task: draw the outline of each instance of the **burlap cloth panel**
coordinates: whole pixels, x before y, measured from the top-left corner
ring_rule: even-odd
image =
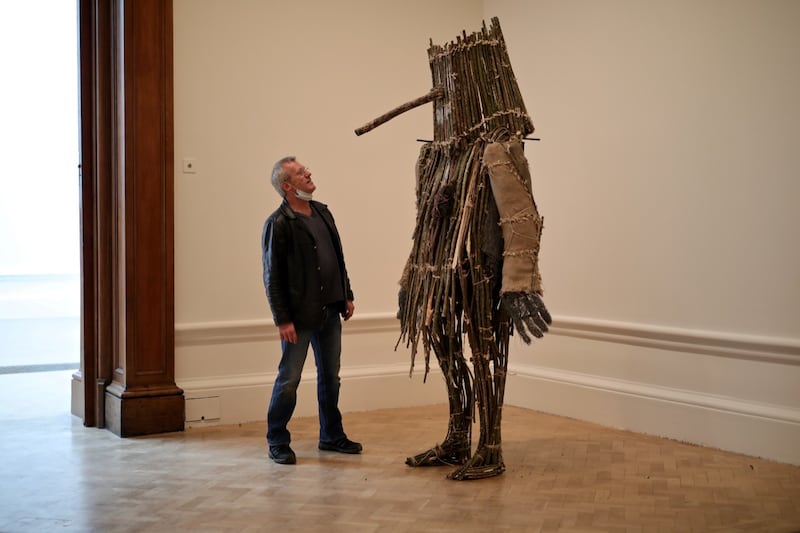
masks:
[[[534,292],[541,295],[542,289],[538,266],[538,256],[542,227],[542,219],[538,212],[532,195],[530,170],[519,139],[515,138],[507,142],[497,142],[486,145],[483,157],[483,163],[488,172],[493,193],[498,209],[504,244],[504,260],[501,293],[512,292]]]

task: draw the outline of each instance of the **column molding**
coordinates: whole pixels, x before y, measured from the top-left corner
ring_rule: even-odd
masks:
[[[122,437],[183,430],[184,393],[174,382],[174,250],[172,0],[79,0],[81,34],[82,170],[82,369],[75,377],[83,382],[84,425],[103,427]]]

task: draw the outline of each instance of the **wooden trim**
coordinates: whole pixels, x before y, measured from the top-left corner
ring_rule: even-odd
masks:
[[[99,0],[79,0],[81,132],[81,249],[82,339],[81,368],[76,377],[82,381],[84,400],[84,425],[104,427],[104,390],[111,377],[110,364],[113,354],[115,293],[113,283],[115,206],[113,201],[115,184],[114,162],[117,158],[116,120],[114,108],[118,99],[114,86],[116,66],[114,52],[118,45],[115,36],[115,7],[112,2]]]
[[[79,40],[80,128],[80,196],[81,282],[81,341],[80,370],[74,374],[73,379],[83,385],[83,408],[80,413],[86,426],[94,426],[96,422],[94,413],[95,403],[94,395],[87,389],[86,384],[94,381],[94,363],[97,351],[94,342],[97,335],[96,310],[94,304],[95,271],[94,264],[95,237],[93,200],[95,195],[94,178],[95,168],[92,155],[95,146],[93,121],[94,99],[94,71],[93,67],[94,43],[94,15],[92,3],[87,0],[79,0],[78,6]]]
[[[79,0],[82,124],[82,258],[83,334],[81,372],[85,395],[84,424],[90,426],[106,427],[123,436],[183,429],[183,392],[174,382],[174,247],[172,1],[168,0]]]

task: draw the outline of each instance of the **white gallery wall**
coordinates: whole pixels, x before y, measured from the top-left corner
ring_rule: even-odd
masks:
[[[290,152],[313,169],[318,199],[331,205],[342,235],[356,299],[356,315],[344,328],[342,408],[354,410],[445,402],[446,394],[436,373],[423,385],[421,370],[408,377],[409,355],[402,345],[396,352],[396,284],[409,248],[414,219],[413,168],[421,138],[431,138],[431,108],[414,110],[359,138],[352,129],[431,88],[426,52],[429,38],[440,44],[498,15],[522,92],[541,141],[525,143],[534,178],[534,194],[546,222],[540,259],[548,305],[556,320],[551,334],[529,347],[513,338],[506,403],[605,424],[800,464],[800,238],[800,183],[800,64],[796,60],[800,39],[792,24],[800,18],[800,4],[790,1],[566,1],[302,2],[175,0],[176,296],[176,377],[187,396],[187,424],[228,423],[263,419],[280,351],[261,283],[260,226],[279,201],[266,178],[274,160]],[[315,414],[313,363],[309,361],[297,414]],[[194,173],[183,173],[183,159],[194,159]]]

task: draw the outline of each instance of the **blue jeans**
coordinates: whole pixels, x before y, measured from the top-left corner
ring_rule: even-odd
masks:
[[[318,330],[297,330],[297,343],[281,342],[282,353],[267,415],[267,440],[269,445],[289,445],[291,437],[287,427],[295,409],[297,398],[297,389],[301,379],[302,371],[310,344],[313,349],[317,371],[317,392],[320,426],[319,441],[334,442],[345,436],[342,424],[342,417],[338,407],[340,384],[339,376],[341,349],[341,318],[333,309],[326,309],[322,327]]]

